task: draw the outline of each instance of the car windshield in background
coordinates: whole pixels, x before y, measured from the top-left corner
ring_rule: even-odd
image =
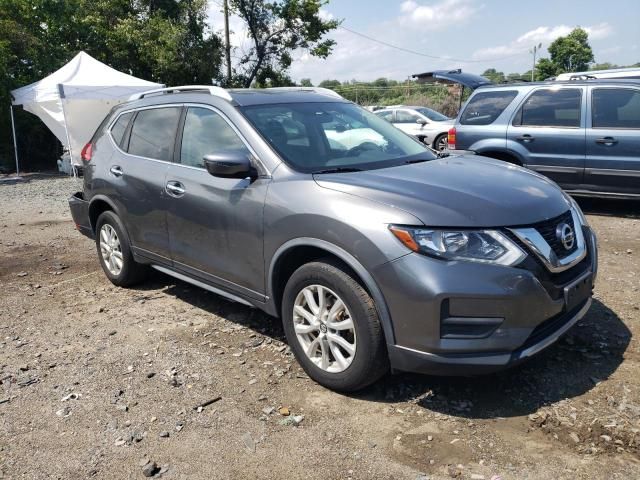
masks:
[[[449,120],[450,118],[436,111],[426,107],[422,107],[424,108],[420,108],[414,109],[418,112],[425,116],[429,119],[436,122]]]
[[[460,123],[464,125],[488,125],[494,122],[517,95],[517,91],[510,90],[506,91],[498,90],[499,91],[481,92],[477,93],[470,99],[461,116]]]
[[[341,103],[299,103],[249,106],[241,108],[242,112],[291,167],[299,171],[309,173],[319,173],[325,171],[350,171],[365,170],[389,167],[417,161],[434,159],[435,155],[418,142],[400,131],[386,121],[353,104]]]

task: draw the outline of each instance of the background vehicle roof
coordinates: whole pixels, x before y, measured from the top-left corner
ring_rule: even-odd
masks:
[[[540,86],[552,86],[593,85],[627,85],[640,86],[640,80],[636,79],[579,79],[581,80],[551,81],[529,82],[522,82],[506,83],[483,85],[477,88],[476,91],[499,88],[527,87]]]

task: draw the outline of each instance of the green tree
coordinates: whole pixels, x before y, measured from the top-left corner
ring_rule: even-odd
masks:
[[[341,82],[337,80],[324,80],[320,82],[318,86],[324,88],[334,89],[341,86]]]
[[[486,70],[480,75],[490,80],[494,83],[504,83],[506,79],[504,73],[498,71],[494,68],[490,68]]]
[[[303,78],[300,82],[300,86],[305,87],[313,87],[313,83],[312,83],[311,79],[307,78]]]
[[[536,80],[544,80],[555,76],[560,73],[559,68],[553,61],[547,58],[541,58],[536,65],[535,74]]]
[[[562,72],[572,72],[588,70],[589,66],[594,60],[594,55],[588,40],[588,34],[584,29],[577,27],[565,37],[560,37],[553,41],[548,49],[552,62],[555,63]]]
[[[210,84],[213,78],[218,78],[221,59],[221,40],[210,31],[206,22],[207,0],[1,0],[0,5],[0,163],[10,164],[13,155],[8,110],[10,90],[36,81],[58,69],[82,49],[99,60],[117,69],[133,75],[171,85],[195,83]],[[51,166],[59,147],[57,141],[35,117],[17,112],[19,148],[22,157],[29,160],[27,167],[36,167],[38,162]]]
[[[312,56],[327,58],[336,42],[331,39],[326,39],[325,35],[338,26],[340,22],[333,20],[326,20],[321,17],[320,9],[328,0],[273,0],[269,1],[257,0],[230,0],[231,9],[243,19],[247,26],[249,37],[254,45],[241,57],[235,76],[235,82],[247,87],[251,86],[254,82],[260,85],[275,85],[288,78],[285,73],[292,63],[292,52],[297,49],[307,49]]]

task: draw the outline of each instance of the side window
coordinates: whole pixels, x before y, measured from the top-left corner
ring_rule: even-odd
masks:
[[[632,89],[611,88],[603,89],[594,89],[592,95],[592,122],[593,128],[640,129],[640,91]]]
[[[565,88],[563,89],[547,89],[537,90],[529,96],[514,119],[514,125],[529,126],[558,127],[579,127],[581,115],[581,102],[582,90],[574,88]]]
[[[416,122],[420,117],[417,115],[408,111],[403,110],[399,110],[397,111],[396,112],[396,123],[416,123]]]
[[[460,118],[460,123],[464,125],[489,125],[495,121],[515,98],[518,92],[513,90],[497,90],[499,91],[480,92],[472,96],[465,108]]]
[[[172,157],[173,147],[175,135],[180,115],[180,109],[176,107],[166,107],[143,110],[139,111],[132,126],[128,150],[130,154],[136,155],[159,160],[170,161]]]
[[[381,118],[389,122],[392,122],[393,118],[393,111],[384,111],[380,112],[375,112],[376,115]]]
[[[126,129],[133,114],[133,112],[129,112],[121,115],[111,128],[111,135],[116,144],[120,146]]]
[[[204,155],[238,151],[249,153],[245,145],[230,125],[217,113],[209,109],[193,107],[188,109],[185,119],[181,145],[180,163],[188,166],[204,168]]]

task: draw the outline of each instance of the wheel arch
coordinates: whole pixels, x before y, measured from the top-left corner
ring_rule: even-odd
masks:
[[[280,317],[282,296],[286,282],[295,269],[306,263],[325,257],[332,257],[344,264],[354,275],[371,296],[376,306],[387,344],[393,344],[395,340],[390,314],[381,290],[368,270],[353,256],[342,248],[324,240],[313,238],[299,238],[288,241],[276,251],[271,260],[268,272],[267,285],[267,292],[269,300],[269,313]]]
[[[100,195],[92,198],[89,205],[89,218],[91,227],[93,232],[95,233],[97,220],[102,213],[106,211],[112,211],[122,219],[118,212],[118,210],[114,204],[111,200],[104,196]]]

